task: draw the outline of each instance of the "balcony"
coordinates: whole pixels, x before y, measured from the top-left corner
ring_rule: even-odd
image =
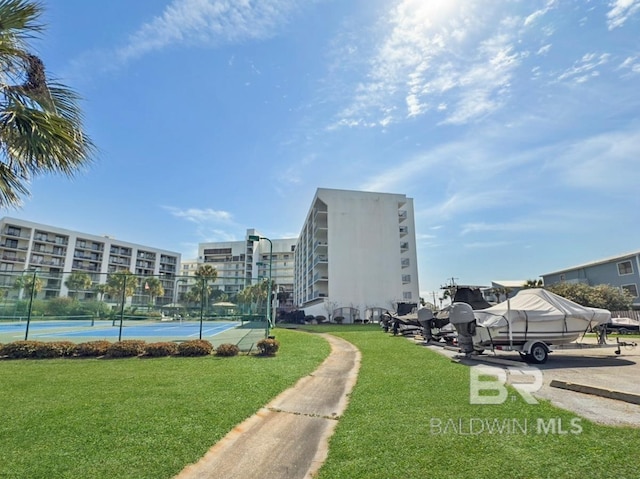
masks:
[[[328,256],[324,255],[318,255],[314,260],[313,264],[314,266],[319,263],[327,263],[328,261]]]
[[[399,229],[400,236],[403,237],[407,235],[408,233],[408,227],[406,226],[400,226]]]
[[[405,210],[400,210],[398,213],[400,223],[401,222],[407,219],[407,211]]]
[[[402,268],[406,268],[410,266],[410,260],[407,258],[403,258],[401,261],[401,266]]]
[[[20,257],[7,255],[3,255],[2,258],[2,260],[7,261],[24,263],[26,259],[26,257]]]

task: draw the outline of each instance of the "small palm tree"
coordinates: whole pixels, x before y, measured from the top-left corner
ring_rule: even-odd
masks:
[[[32,177],[45,173],[60,173],[70,176],[79,168],[90,162],[94,152],[94,145],[82,130],[82,117],[76,93],[65,86],[47,79],[42,61],[29,50],[27,43],[44,29],[38,21],[43,9],[38,2],[27,0],[0,0],[0,207],[19,206],[21,197],[29,194],[28,185]]]
[[[86,273],[78,271],[74,271],[67,278],[64,283],[67,288],[73,293],[72,297],[76,297],[79,291],[90,289],[92,282],[90,275]]]

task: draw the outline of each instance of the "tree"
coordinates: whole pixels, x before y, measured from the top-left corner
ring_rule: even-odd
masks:
[[[70,274],[67,278],[64,283],[67,288],[72,292],[74,297],[77,295],[78,291],[90,289],[92,282],[90,275],[84,272],[76,271]]]
[[[575,302],[583,306],[607,309],[611,311],[622,311],[631,309],[633,299],[627,291],[608,285],[603,284],[595,286],[590,286],[583,283],[572,283],[562,282],[544,287],[548,290],[565,298]]]
[[[43,286],[43,281],[32,273],[28,272],[25,274],[16,278],[14,284],[13,289],[24,290],[24,295],[27,297],[31,297],[32,293],[34,296],[42,290]]]
[[[101,284],[97,284],[93,286],[93,290],[97,295],[99,301],[102,301],[104,294],[108,293],[109,292],[109,288],[107,284],[103,283]]]
[[[45,27],[38,21],[43,11],[39,2],[28,0],[0,0],[0,203],[0,207],[17,206],[21,204],[21,197],[29,194],[28,184],[33,177],[46,173],[61,173],[71,177],[75,171],[91,162],[94,152],[94,145],[83,131],[82,116],[78,103],[79,98],[75,92],[62,84],[47,79],[43,62],[31,52],[27,42],[39,34]]]
[[[106,283],[106,291],[120,306],[123,298],[123,293],[125,298],[133,296],[138,285],[138,279],[128,270],[126,271],[122,271],[109,274]]]
[[[543,287],[543,283],[542,279],[535,280],[529,279],[522,285],[522,289],[542,288]]]
[[[194,275],[197,280],[191,288],[190,293],[188,297],[191,302],[197,303],[201,303],[209,298],[212,292],[212,287],[208,284],[216,281],[217,277],[217,270],[210,265],[202,265],[195,271]]]
[[[155,277],[145,277],[144,280],[144,292],[150,296],[150,303],[154,304],[157,297],[164,295],[165,291],[161,281]]]

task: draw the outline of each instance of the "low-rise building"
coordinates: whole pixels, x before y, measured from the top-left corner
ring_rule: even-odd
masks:
[[[629,292],[633,299],[633,308],[640,308],[640,300],[638,296],[638,284],[640,284],[640,250],[622,255],[606,258],[541,275],[545,286],[561,282],[576,283],[583,283],[592,286],[604,284],[620,288]]]

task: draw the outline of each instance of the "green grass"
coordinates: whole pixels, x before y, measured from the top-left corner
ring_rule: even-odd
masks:
[[[437,353],[412,343],[404,338],[386,335],[376,326],[319,326],[310,328],[316,331],[332,332],[356,345],[362,353],[361,371],[347,409],[331,439],[328,460],[320,471],[319,479],[360,478],[456,478],[493,479],[497,477],[513,478],[639,478],[637,453],[640,442],[640,429],[599,426],[543,401],[537,405],[528,405],[516,394],[502,405],[469,405],[469,368],[454,362]],[[471,419],[505,421],[511,425],[511,434],[488,433],[469,434]],[[563,431],[571,431],[571,419],[577,419],[582,431],[578,434],[539,434],[536,426],[537,418],[561,420]],[[457,429],[461,422],[465,429],[462,434]],[[514,421],[527,428],[526,434]]]
[[[0,417],[0,478],[26,478],[170,478],[188,464],[197,461],[218,439],[280,392],[317,367],[328,353],[329,345],[320,338],[281,329],[274,331],[282,345],[277,357],[193,358],[86,360],[0,361],[1,394]],[[637,478],[640,429],[597,426],[582,418],[580,434],[537,434],[537,418],[562,420],[563,429],[569,431],[574,414],[555,408],[546,402],[530,406],[518,398],[501,405],[469,405],[469,368],[403,339],[384,334],[377,325],[335,325],[306,328],[338,335],[354,343],[362,352],[361,371],[348,407],[331,440],[329,458],[320,471],[319,479],[360,478],[530,478]],[[468,434],[470,419],[527,422],[527,433],[512,426],[513,434]],[[467,435],[455,430],[461,420]],[[440,429],[434,426],[433,420],[440,421]]]
[[[255,356],[187,358],[127,359],[108,360],[86,359],[0,361],[0,476],[4,479],[118,478],[155,479],[172,477],[186,465],[194,462],[230,430],[300,378],[314,370],[329,352],[329,346],[322,338],[278,329],[276,335],[281,344],[278,356],[271,358],[260,358]]]

